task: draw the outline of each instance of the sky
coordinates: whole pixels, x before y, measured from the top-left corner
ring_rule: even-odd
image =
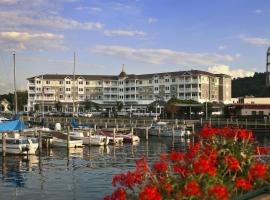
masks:
[[[26,78],[45,73],[56,74],[72,74],[73,68],[73,55],[76,51],[76,74],[119,74],[124,63],[125,71],[129,74],[133,73],[138,74],[173,71],[197,69],[217,73],[224,73],[236,77],[250,76],[255,72],[265,72],[266,52],[270,42],[270,4],[269,0],[136,0],[21,0],[0,0],[0,94],[13,91],[13,63],[12,52],[16,51],[16,66],[17,88],[21,90],[26,88]]]

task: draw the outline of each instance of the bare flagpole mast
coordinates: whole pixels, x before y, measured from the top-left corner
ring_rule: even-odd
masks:
[[[75,114],[75,57],[76,55],[74,51],[74,57],[73,62],[74,60],[73,65],[73,118]]]
[[[16,69],[15,65],[16,67],[15,58],[15,49],[13,52],[13,69],[14,83],[14,98],[15,110],[15,114],[16,116],[18,112],[17,101],[17,97],[16,82]]]

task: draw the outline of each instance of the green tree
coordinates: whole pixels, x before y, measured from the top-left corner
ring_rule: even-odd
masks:
[[[117,101],[116,103],[117,111],[121,111],[123,108],[123,102],[121,101]]]
[[[60,101],[56,101],[58,102],[55,102],[55,107],[57,111],[62,111],[62,105]]]

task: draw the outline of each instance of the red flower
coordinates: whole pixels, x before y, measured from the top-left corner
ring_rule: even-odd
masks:
[[[228,191],[226,187],[221,185],[216,185],[212,187],[208,190],[208,193],[211,198],[212,197],[216,197],[217,200],[228,200],[229,198],[229,196]]]
[[[165,190],[170,198],[171,196],[171,184],[169,182],[165,183],[165,187],[164,185]]]
[[[252,180],[253,178],[253,180],[258,178],[258,179],[262,178],[263,180],[266,176],[267,172],[267,167],[264,163],[258,162],[256,163],[250,167],[249,171],[249,175]]]
[[[143,191],[140,192],[139,197],[140,200],[161,200],[161,196],[156,187],[152,186],[146,186]]]
[[[206,138],[212,137],[212,136],[217,134],[219,130],[214,128],[205,127],[201,129],[201,133],[200,133],[202,137],[208,137]]]
[[[189,196],[201,196],[201,192],[199,184],[195,181],[191,181],[187,183],[186,183],[184,187],[184,195]]]
[[[121,186],[126,186],[130,188],[134,187],[136,185],[134,184],[139,184],[141,182],[142,178],[141,174],[137,173],[128,172],[125,174],[119,174],[114,176],[113,178],[112,185],[115,187],[118,182]]]
[[[183,154],[180,152],[174,152],[174,151],[170,153],[169,156],[170,160],[173,161],[180,161],[184,159],[184,154]]]
[[[226,156],[224,157],[224,161],[228,167],[229,171],[236,170],[238,170],[240,167],[238,160],[233,156],[229,155],[231,156]]]
[[[148,165],[146,160],[143,156],[141,159],[136,160],[136,172],[139,173],[143,173],[143,174],[148,171]]]
[[[269,152],[269,147],[258,147],[256,148],[257,154],[261,155],[264,154],[265,154]]]
[[[208,173],[209,175],[214,176],[216,175],[216,169],[213,163],[208,159],[200,157],[197,161],[197,162],[194,163],[194,169],[195,173],[200,174],[204,173]]]
[[[120,189],[115,190],[113,194],[110,196],[108,196],[104,197],[104,200],[126,200],[125,194],[126,194],[125,190],[121,189],[123,188],[118,188]]]
[[[251,186],[252,187],[248,179],[242,178],[238,178],[237,180],[236,178],[236,183],[235,183],[237,188],[240,189],[248,191],[251,190]]]
[[[168,164],[166,162],[160,161],[161,162],[156,162],[153,167],[155,171],[160,172],[166,172],[168,168]]]
[[[179,173],[183,176],[186,176],[188,174],[188,170],[187,167],[183,166],[179,164],[177,164],[173,166],[173,170],[175,173]]]

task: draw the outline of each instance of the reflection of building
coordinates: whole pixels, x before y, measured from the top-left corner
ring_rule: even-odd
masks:
[[[185,99],[192,99],[201,102],[213,102],[213,101],[226,103],[231,101],[231,77],[223,74],[213,74],[208,72],[195,70],[159,73],[135,75],[136,74],[126,74],[123,69],[119,75],[76,75],[75,80],[75,88],[73,88],[73,80],[72,75],[47,74],[28,78],[28,110],[32,110],[44,101],[45,106],[45,110],[53,110],[59,107],[59,103],[62,111],[72,111],[73,95],[77,110],[84,110],[83,102],[87,100],[104,108],[111,108],[118,105],[121,101],[125,109],[131,108],[144,110],[146,106],[156,101],[167,101],[172,98]]]
[[[270,85],[270,46],[267,51],[266,66],[266,86],[269,87]]]

